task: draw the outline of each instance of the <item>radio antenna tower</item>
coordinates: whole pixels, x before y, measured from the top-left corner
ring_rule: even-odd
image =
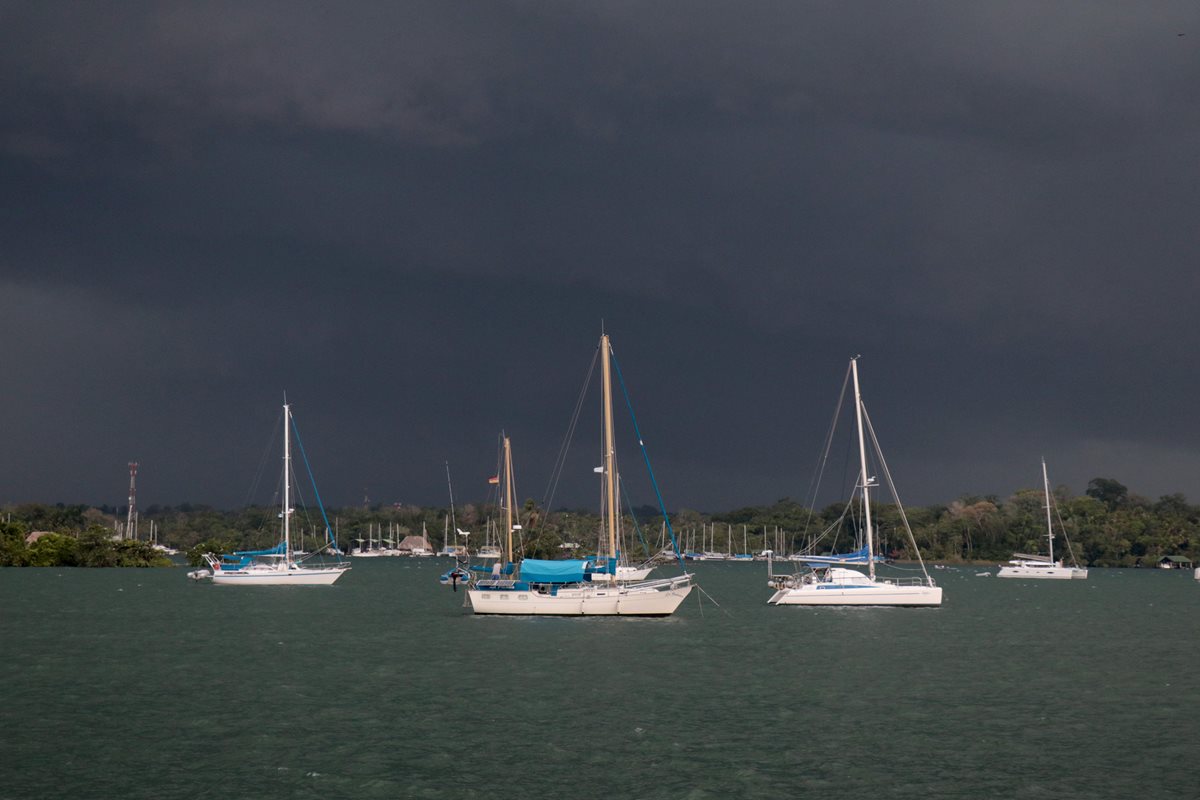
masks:
[[[136,477],[138,466],[138,462],[129,462],[130,478],[130,482],[128,502],[128,513],[126,527],[126,538],[131,539],[137,539],[137,522],[138,518],[136,506]]]

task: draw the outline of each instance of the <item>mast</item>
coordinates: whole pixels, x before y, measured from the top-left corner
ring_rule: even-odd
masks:
[[[513,525],[513,497],[511,451],[510,437],[504,436],[504,479],[505,483],[504,500],[505,509],[506,543],[505,563],[513,563],[513,545],[512,541]]]
[[[1042,462],[1044,484],[1046,507],[1047,531],[1047,535],[1049,546],[1049,556],[1051,564],[1054,564],[1053,553],[1053,541],[1054,537],[1051,520],[1050,495],[1046,465],[1043,457]]]
[[[136,478],[138,466],[138,462],[128,462],[130,477],[130,481],[128,501],[127,520],[124,538],[134,540],[138,539],[137,531],[138,515],[136,504]]]
[[[610,353],[611,346],[607,334],[602,334],[601,340],[602,360],[604,433],[605,444],[604,467],[606,486],[606,531],[608,542],[609,559],[617,559],[616,535],[617,493],[615,448],[613,426],[613,418]]]
[[[866,457],[862,410],[862,402],[857,367],[857,355],[851,362],[855,396],[856,408],[857,431],[861,468],[861,482],[866,532],[869,577],[874,581],[875,575],[871,510],[869,496],[869,480]]]
[[[447,460],[445,464],[447,479],[450,504],[449,514],[446,520],[444,539],[445,539],[444,546],[448,547],[451,545],[450,530],[452,524],[455,534],[454,541],[454,546],[452,552],[457,559],[459,552],[457,549],[457,526],[455,516],[455,509],[454,505],[452,483],[450,477],[450,470]],[[464,546],[468,543],[464,542]]]
[[[290,540],[290,431],[289,427],[290,419],[290,407],[286,401],[283,406],[284,414],[284,459],[283,525],[285,549],[285,566],[289,560],[291,551]]]

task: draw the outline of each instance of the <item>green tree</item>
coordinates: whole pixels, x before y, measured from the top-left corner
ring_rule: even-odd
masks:
[[[1086,492],[1087,495],[1096,499],[1105,504],[1110,511],[1114,511],[1128,500],[1128,488],[1112,478],[1092,478],[1089,482]]]
[[[28,547],[24,565],[36,567],[75,566],[78,562],[78,540],[66,534],[56,533],[46,533],[41,536]]]
[[[0,566],[22,566],[26,555],[25,537],[27,533],[27,529],[24,523],[19,521],[0,522]]]

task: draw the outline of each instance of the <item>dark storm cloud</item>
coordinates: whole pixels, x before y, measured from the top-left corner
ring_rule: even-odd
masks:
[[[364,486],[379,498],[439,502],[443,458],[486,471],[495,429],[508,426],[525,456],[523,491],[538,497],[603,317],[631,374],[672,504],[718,507],[802,494],[848,356],[862,351],[869,401],[904,492],[915,501],[948,500],[961,491],[999,492],[1034,482],[1040,454],[1078,491],[1095,474],[1109,474],[1148,494],[1193,489],[1200,440],[1187,428],[1194,332],[1199,65],[1192,5],[754,4],[411,3],[335,9],[323,4],[0,5],[0,271],[6,398],[0,412],[12,424],[0,499],[119,499],[124,461],[140,456],[162,499],[235,502],[283,387],[313,416],[310,449],[323,453],[334,503],[356,500]]]

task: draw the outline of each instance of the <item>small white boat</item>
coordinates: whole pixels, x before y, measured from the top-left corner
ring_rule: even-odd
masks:
[[[1044,485],[1048,548],[1048,555],[1015,553],[1009,563],[1000,566],[997,577],[1004,578],[1047,579],[1087,579],[1088,569],[1077,566],[1072,553],[1072,565],[1066,566],[1061,559],[1055,561],[1053,544],[1055,536],[1052,523],[1051,513],[1053,502],[1049,487],[1046,464],[1044,458],[1042,462]]]

